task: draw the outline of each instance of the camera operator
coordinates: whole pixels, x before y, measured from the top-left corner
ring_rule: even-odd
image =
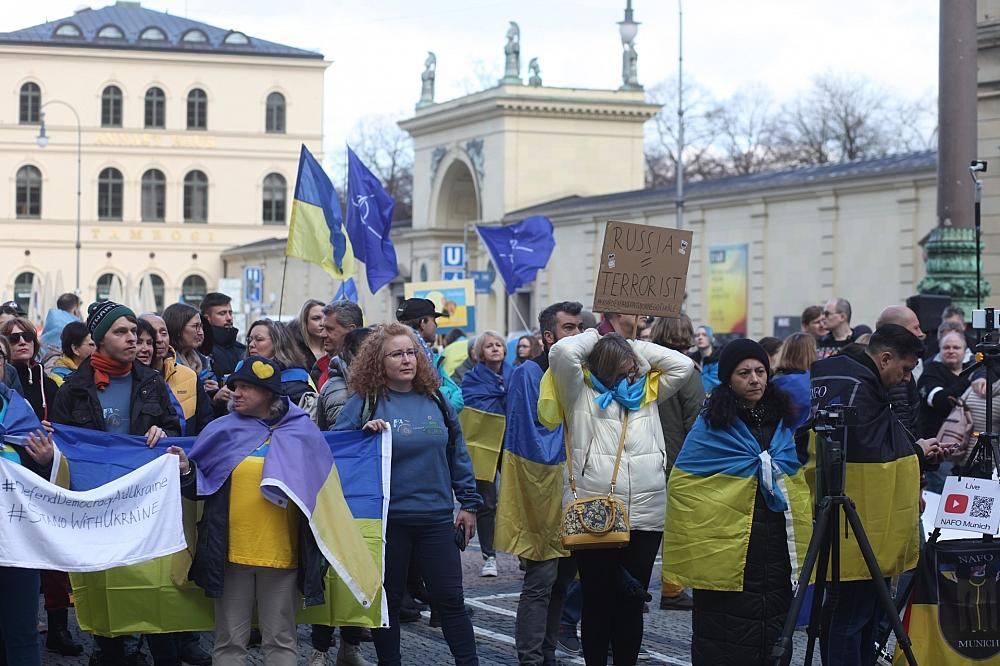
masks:
[[[827,410],[842,405],[854,407],[857,421],[847,427],[845,493],[853,499],[883,575],[889,578],[915,567],[919,550],[918,531],[914,529],[919,517],[920,457],[937,460],[944,452],[934,439],[915,441],[892,408],[889,391],[908,380],[924,349],[919,338],[899,324],[884,324],[873,333],[866,348],[854,350],[816,362],[811,369],[812,410]],[[852,666],[875,663],[875,634],[881,612],[874,583],[864,561],[855,535],[841,525],[836,531],[840,552],[840,591],[829,590],[824,609],[821,643],[825,666]]]

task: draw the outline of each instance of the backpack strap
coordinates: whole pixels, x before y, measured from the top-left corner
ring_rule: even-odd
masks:
[[[432,395],[432,399],[438,406],[444,419],[448,434],[447,454],[450,462],[451,456],[457,441],[457,425],[450,416],[447,400],[438,388]]]
[[[369,421],[370,421],[378,405],[378,394],[367,394],[365,397],[363,406],[361,424],[362,426]]]

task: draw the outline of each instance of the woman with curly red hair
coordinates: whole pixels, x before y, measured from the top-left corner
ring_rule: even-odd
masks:
[[[476,512],[483,501],[476,492],[472,466],[454,408],[440,395],[438,376],[411,329],[396,322],[378,326],[364,341],[351,367],[348,385],[354,393],[338,416],[335,430],[392,430],[393,447],[390,496],[386,531],[384,584],[391,627],[372,631],[380,666],[401,665],[399,613],[411,557],[418,565],[436,609],[440,612],[443,632],[457,666],[477,666],[478,660],[472,624],[465,608],[460,553],[475,532]],[[457,500],[461,508],[453,519],[453,506]]]

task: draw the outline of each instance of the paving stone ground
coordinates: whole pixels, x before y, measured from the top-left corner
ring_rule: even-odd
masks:
[[[473,544],[463,556],[463,563],[466,598],[475,611],[473,618],[481,666],[510,666],[517,663],[513,643],[515,613],[522,575],[515,557],[502,554],[498,557],[500,575],[496,578],[481,578],[479,574],[482,563],[481,555]],[[690,665],[690,612],[660,611],[655,602],[659,597],[658,579],[651,590],[654,600],[649,614],[645,615],[644,647],[651,653],[650,664]],[[429,628],[426,618],[422,622],[402,625],[402,643],[403,663],[430,666],[453,664],[441,630]],[[47,666],[85,666],[93,647],[91,639],[76,628],[75,620],[71,620],[74,636],[86,646],[85,654],[77,658],[63,657],[43,650],[43,663]],[[309,627],[299,626],[299,665],[306,665],[311,646],[309,642]],[[800,664],[806,641],[804,633],[800,631],[795,634],[795,655]],[[375,651],[371,643],[365,643],[362,648],[366,658],[375,663]],[[248,664],[263,664],[259,649],[251,649]],[[583,664],[582,659],[571,659],[565,664]],[[210,646],[210,635],[203,638],[206,649]],[[331,649],[329,663],[333,666],[335,653]]]

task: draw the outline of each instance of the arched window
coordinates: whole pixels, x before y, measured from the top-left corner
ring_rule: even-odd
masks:
[[[100,276],[97,281],[96,288],[95,300],[99,302],[108,300],[110,293],[112,284],[115,278],[114,274],[106,273]]]
[[[107,39],[123,39],[124,35],[123,31],[118,26],[111,24],[103,26],[98,32],[97,35],[98,38]]]
[[[41,193],[42,183],[41,174],[38,168],[27,164],[18,170],[16,176],[16,218],[39,218],[41,214]]]
[[[160,170],[151,169],[145,172],[141,179],[141,220],[145,222],[151,221],[162,222],[165,218],[166,178]]]
[[[165,291],[163,279],[158,275],[153,273],[149,273],[140,280],[139,287],[140,299],[146,290],[145,281],[149,280],[151,285],[154,301],[152,305],[152,309],[157,312],[162,312],[165,305]],[[142,308],[148,310],[151,306],[146,303],[141,303]]]
[[[35,275],[30,272],[22,272],[15,278],[14,287],[14,298],[22,312],[28,312],[31,305]]]
[[[189,92],[187,99],[187,129],[203,130],[207,129],[207,95],[203,90],[196,88]]]
[[[98,180],[98,218],[104,220],[122,220],[123,177],[119,170],[109,167],[100,172]]]
[[[165,95],[163,90],[158,87],[152,87],[145,93],[145,128],[165,128]]]
[[[122,127],[122,112],[123,98],[121,89],[114,85],[109,85],[102,91],[101,114],[101,123],[102,127]]]
[[[82,37],[82,32],[75,24],[69,23],[63,23],[54,32],[55,36],[64,37]]]
[[[231,31],[223,38],[223,44],[239,46],[248,45],[250,41],[249,37],[243,33],[238,31]]]
[[[139,36],[139,40],[150,41],[162,41],[166,40],[166,35],[160,28],[154,27],[148,27],[141,32]]]
[[[184,279],[182,285],[181,302],[191,305],[198,308],[207,291],[206,281],[201,276],[195,275],[191,275]]]
[[[280,92],[273,92],[268,95],[266,103],[266,132],[271,133],[285,133],[285,98]]]
[[[287,191],[285,178],[278,173],[271,173],[264,178],[263,185],[263,223],[268,224],[285,224],[286,218],[286,203]]]
[[[208,42],[208,37],[204,32],[198,29],[191,29],[184,33],[181,39],[182,42],[189,43],[204,43]]]
[[[202,171],[195,170],[188,173],[184,178],[183,195],[183,217],[185,222],[207,222],[208,202],[208,178]]]
[[[41,104],[41,95],[40,88],[35,82],[27,82],[21,86],[20,90],[19,119],[19,124],[35,124],[39,123],[39,116]]]

